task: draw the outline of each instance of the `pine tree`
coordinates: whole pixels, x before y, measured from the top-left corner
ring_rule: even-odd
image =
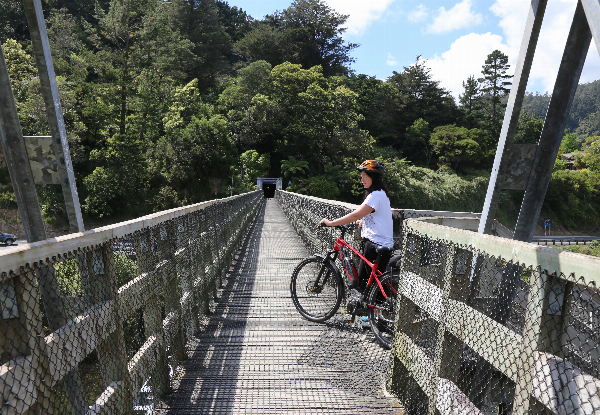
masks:
[[[510,67],[508,63],[508,56],[497,50],[489,54],[482,68],[483,77],[478,79],[481,86],[480,90],[484,96],[484,100],[486,104],[486,126],[495,137],[499,136],[505,105],[502,104],[502,98],[508,94],[510,89],[512,75],[506,75]]]
[[[473,128],[478,127],[481,116],[481,90],[480,92],[479,84],[473,75],[470,75],[467,80],[462,83],[465,92],[459,96],[459,104],[465,115],[465,123],[468,128]]]

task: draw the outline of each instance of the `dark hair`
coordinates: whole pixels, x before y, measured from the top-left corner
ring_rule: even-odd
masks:
[[[390,198],[390,192],[388,186],[384,182],[380,174],[372,173],[368,171],[364,172],[372,179],[372,183],[370,187],[366,189],[363,198],[364,200],[373,191],[383,190],[388,198]]]

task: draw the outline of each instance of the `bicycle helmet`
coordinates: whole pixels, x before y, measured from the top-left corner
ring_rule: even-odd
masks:
[[[375,174],[382,175],[385,173],[385,166],[376,160],[365,160],[361,165],[357,167],[357,170]]]

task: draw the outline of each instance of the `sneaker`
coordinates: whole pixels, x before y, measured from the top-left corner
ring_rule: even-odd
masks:
[[[357,322],[360,328],[365,329],[369,328],[370,327],[369,320],[368,316],[362,316]]]

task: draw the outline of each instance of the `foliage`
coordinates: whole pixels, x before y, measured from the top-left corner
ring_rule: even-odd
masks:
[[[441,162],[450,164],[455,171],[463,171],[466,167],[465,163],[468,162],[470,167],[476,167],[482,164],[485,156],[488,151],[488,138],[483,130],[477,129],[469,129],[452,125],[436,127],[431,135],[430,143]]]
[[[261,155],[255,150],[248,150],[240,155],[239,162],[241,167],[240,176],[240,180],[244,189],[248,191],[256,188],[257,177],[267,177],[270,167],[270,154],[265,154]]]
[[[81,277],[79,271],[78,258],[71,258],[58,262],[53,265],[56,278],[60,289],[61,295],[66,296],[82,296],[84,293]],[[116,254],[114,257],[114,267],[117,284],[120,287],[137,277],[137,267],[136,263],[124,254]]]
[[[384,178],[391,191],[391,205],[396,208],[481,212],[485,198],[489,177],[488,173],[479,173],[473,176],[461,177],[455,174],[439,174],[429,169],[413,166],[408,161],[395,159],[397,160],[388,160],[386,164],[387,172]]]
[[[347,30],[343,27],[349,16],[339,14],[329,7],[324,0],[294,0],[287,9],[265,16],[265,20],[257,24],[256,28],[236,43],[235,50],[245,56],[248,61],[264,60],[275,66],[288,62],[301,65],[304,70],[320,65],[326,77],[346,74],[350,71],[348,65],[354,61],[349,53],[359,45],[345,42],[341,35]]]
[[[431,128],[449,124],[456,121],[458,114],[458,109],[450,93],[439,85],[439,81],[434,80],[429,69],[422,58],[418,57],[414,64],[404,68],[401,74],[394,71],[392,76],[386,81],[397,89],[398,95],[395,110],[394,126],[397,136],[404,138],[407,130],[417,119],[421,118],[429,123]],[[400,140],[393,143],[394,147],[401,149],[405,155],[409,155],[413,159],[414,153],[421,154],[422,152],[415,148],[406,140]]]
[[[137,277],[138,274],[137,265],[135,261],[129,258],[123,253],[114,255],[114,259],[115,263],[114,265],[116,278],[118,287],[121,287]]]
[[[562,158],[560,154],[559,154],[555,161],[553,168],[553,172],[563,170],[565,170],[567,167],[566,163],[562,161]]]
[[[481,83],[481,92],[483,96],[484,105],[487,106],[485,120],[486,126],[491,132],[494,137],[498,137],[500,132],[505,105],[501,100],[510,92],[510,88],[512,75],[506,75],[511,65],[508,65],[508,56],[497,50],[489,54],[482,68],[482,73],[483,77],[477,80]]]
[[[232,42],[236,42],[243,38],[246,34],[252,30],[252,25],[251,21],[253,20],[246,12],[236,6],[230,6],[227,1],[221,0],[216,0],[215,3],[220,20],[224,27]]]
[[[406,138],[414,148],[418,148],[424,153],[426,162],[424,166],[428,168],[434,151],[433,145],[430,139],[431,133],[429,127],[429,123],[421,118],[419,118],[414,122],[412,126],[408,127],[406,131]]]
[[[360,158],[372,141],[365,131],[360,129],[359,122],[363,119],[357,111],[357,95],[340,83],[336,77],[325,78],[319,66],[306,70],[297,65],[286,63],[274,67],[266,77],[267,62],[257,62],[240,72],[240,77],[225,90],[218,102],[222,111],[227,113],[229,128],[237,145],[243,150],[254,149],[261,154],[270,153],[275,165],[280,165],[282,160],[300,154],[311,169],[311,174],[322,174],[326,163],[341,165],[345,157]]]
[[[83,296],[83,288],[81,278],[79,274],[79,271],[77,258],[71,258],[54,264],[54,271],[60,290],[61,296]]]
[[[462,85],[464,89],[464,93],[459,96],[459,104],[464,113],[464,122],[467,128],[473,128],[477,127],[482,116],[482,112],[481,91],[478,82],[472,74],[466,81],[463,81]]]
[[[538,118],[535,113],[529,114],[525,111],[522,110],[519,116],[517,128],[514,139],[514,144],[537,144],[540,138],[544,123],[542,119]]]
[[[596,137],[596,140],[591,140],[587,141],[585,148],[585,155],[583,158],[583,162],[586,164],[588,169],[595,171],[600,171],[600,137]]]
[[[152,183],[157,183],[159,188],[168,187],[175,190],[162,193],[160,206],[156,206],[157,210],[199,201],[209,197],[227,194],[227,179],[230,175],[230,167],[237,164],[237,151],[227,129],[227,121],[224,116],[214,113],[213,107],[202,102],[197,80],[193,80],[186,85],[176,89],[173,95],[173,100],[163,120],[165,127],[165,135],[159,138],[156,144],[148,150],[150,156],[149,169]]]
[[[582,170],[576,171],[560,170],[552,173],[552,177],[546,195],[542,209],[542,216],[556,218],[558,223],[567,228],[579,228],[593,224],[597,224],[600,220],[600,171]]]
[[[378,145],[385,146],[389,146],[396,141],[397,135],[394,128],[394,119],[404,114],[396,112],[399,97],[398,90],[389,82],[385,82],[375,77],[368,76],[363,74],[355,75],[350,73],[350,76],[341,79],[347,87],[358,95],[357,100],[357,111],[365,117],[359,121],[360,128],[366,130],[376,141]]]
[[[579,150],[579,147],[577,141],[576,135],[573,133],[567,133],[563,138],[560,145],[560,150],[564,153],[571,153]]]
[[[98,165],[91,174],[83,180],[88,190],[88,195],[83,206],[85,211],[98,217],[105,217],[115,213],[137,208],[141,199],[143,189],[147,186],[148,174],[143,143],[134,137],[117,134],[107,140],[106,147],[99,150],[93,150],[90,154],[90,160]]]
[[[297,174],[301,175],[305,174],[308,167],[308,163],[302,160],[298,160],[293,156],[289,156],[287,160],[281,160],[281,171],[283,176],[290,178]]]
[[[581,254],[593,256],[600,257],[600,244],[594,243],[599,241],[593,241],[588,245],[579,245],[557,246],[552,246],[552,248],[558,249],[566,251],[573,252]]]
[[[326,199],[332,199],[334,200],[338,198],[340,193],[339,188],[336,183],[328,179],[324,176],[316,176],[309,179],[307,186],[307,194],[318,197]]]

